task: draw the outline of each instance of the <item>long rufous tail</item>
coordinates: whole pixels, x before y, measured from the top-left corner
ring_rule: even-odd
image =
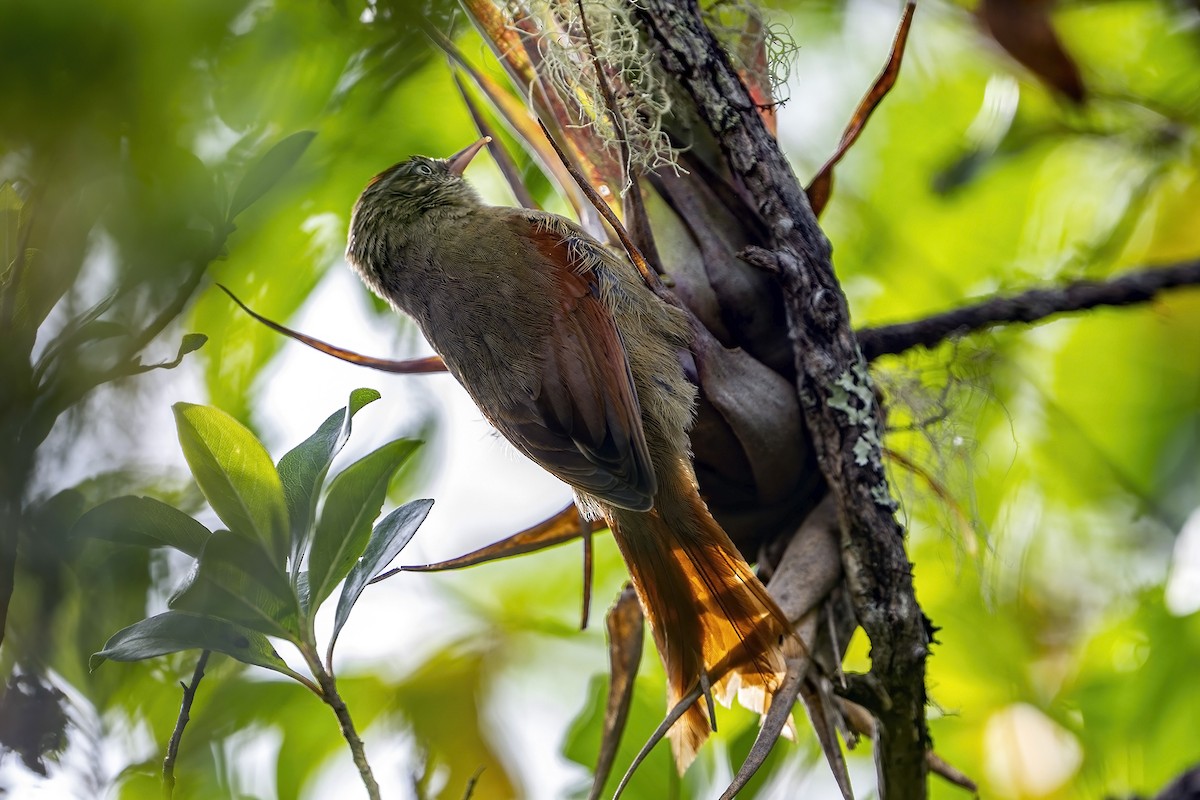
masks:
[[[727,706],[736,693],[743,704],[761,712],[783,679],[784,664],[781,646],[788,629],[786,618],[699,497],[690,475],[682,474],[660,489],[654,510],[642,513],[612,507],[606,515],[614,536],[628,566],[641,603],[649,621],[667,674],[670,708],[694,689],[706,670],[715,697]],[[682,772],[689,765],[711,729],[705,700],[695,702],[669,731],[677,767]]]

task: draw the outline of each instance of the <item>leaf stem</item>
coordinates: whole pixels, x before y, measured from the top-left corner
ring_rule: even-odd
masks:
[[[183,696],[179,713],[174,730],[169,741],[162,769],[162,795],[165,800],[172,799],[175,786],[174,768],[184,729],[190,719],[190,712],[198,685],[204,674],[211,651],[203,650],[197,662],[190,684],[182,684]]]
[[[349,745],[355,765],[359,772],[370,800],[381,800],[380,790],[365,755],[363,743],[357,733],[348,709],[337,690],[336,681],[330,672],[325,669],[314,648],[306,644],[300,648],[307,663],[319,685],[321,698],[333,711],[339,722],[343,736]]]

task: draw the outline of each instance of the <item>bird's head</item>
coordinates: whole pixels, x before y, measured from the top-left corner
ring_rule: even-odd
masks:
[[[478,205],[480,201],[472,187],[464,180],[463,173],[470,162],[490,141],[490,137],[484,137],[449,158],[439,159],[416,155],[396,164],[372,178],[360,196],[355,208],[354,226],[364,223],[372,225],[381,223],[400,224],[414,224],[429,212],[441,209],[452,212],[457,208],[470,208]]]
[[[492,140],[485,136],[446,160],[414,155],[373,177],[357,200],[352,217],[347,253],[348,259],[378,292],[381,276],[397,251],[414,241],[435,233],[439,224],[460,218],[482,204],[474,190],[463,178],[463,172],[474,157]]]

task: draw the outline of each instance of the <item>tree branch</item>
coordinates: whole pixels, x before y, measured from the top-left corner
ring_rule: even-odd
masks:
[[[838,505],[846,578],[856,613],[871,642],[872,671],[893,702],[880,714],[876,754],[881,796],[889,800],[926,797],[928,734],[925,721],[925,663],[929,642],[928,624],[915,599],[911,572],[886,479],[880,447],[882,425],[866,365],[849,324],[848,306],[832,268],[829,244],[817,223],[803,191],[743,85],[693,3],[647,0],[634,9],[662,66],[694,100],[697,110],[715,137],[734,177],[746,190],[768,228],[770,249],[756,249],[751,255],[756,262],[775,271],[783,289],[797,371],[798,391],[821,470]]]
[[[190,712],[199,683],[203,677],[211,651],[205,649],[199,657],[189,684],[183,684],[183,696],[175,727],[169,741],[162,769],[162,795],[167,800],[172,799],[175,786],[174,768],[185,727],[190,720]]]
[[[1008,296],[995,296],[974,304],[910,322],[861,329],[857,333],[860,347],[868,361],[884,355],[900,353],[917,346],[932,347],[949,338],[1003,324],[1014,323],[1034,323],[1059,314],[1086,310],[1102,306],[1125,306],[1148,302],[1167,289],[1200,285],[1200,259],[1163,267],[1132,271],[1108,280],[1080,280],[1056,288],[1034,289]]]

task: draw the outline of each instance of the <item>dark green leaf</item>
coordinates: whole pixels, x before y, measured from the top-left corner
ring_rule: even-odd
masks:
[[[32,514],[31,527],[40,535],[49,530],[67,530],[79,519],[82,514],[85,503],[84,495],[77,489],[73,488],[61,491],[38,505]]]
[[[428,515],[433,504],[432,500],[424,499],[411,502],[396,509],[385,517],[373,530],[362,557],[347,575],[337,606],[333,633],[329,646],[330,652],[354,605],[369,581],[385,569],[407,544]]]
[[[279,563],[272,561],[256,544],[228,531],[217,531],[210,536],[198,561],[182,588],[171,598],[169,605],[173,609],[214,616],[268,634],[295,641],[299,638],[299,618],[298,601]]]
[[[76,350],[86,344],[127,335],[131,332],[127,326],[113,321],[96,319],[81,319],[65,330],[52,341],[38,361],[37,370],[40,374],[46,372],[55,359],[66,353]],[[98,307],[107,308],[111,303],[111,298],[106,298]]]
[[[332,483],[316,528],[309,559],[312,612],[317,608],[361,556],[371,535],[371,527],[382,506],[390,479],[395,472],[416,449],[419,442],[408,440],[398,440],[382,447],[350,466],[336,477]]]
[[[55,578],[50,577],[70,568],[75,549],[70,539],[70,533],[75,522],[80,518],[86,503],[83,493],[73,488],[61,491],[32,508],[27,517],[21,553],[20,568],[39,576],[39,581],[46,581],[45,586],[51,586]]]
[[[180,442],[185,456],[201,490],[217,514],[235,534],[257,542],[282,564],[287,552],[287,512],[280,477],[266,451],[253,434],[229,415],[215,408],[177,402],[174,408]]]
[[[195,557],[199,557],[211,532],[190,516],[160,501],[147,497],[124,496],[108,501],[92,509],[82,516],[74,526],[73,535],[103,539],[117,543],[148,547],[169,546]]]
[[[297,162],[317,134],[312,131],[303,131],[288,136],[276,144],[248,169],[234,194],[228,216],[230,222],[268,191]]]
[[[380,393],[372,389],[360,388],[351,393],[346,407],[328,417],[312,435],[280,459],[278,469],[282,482],[290,521],[293,570],[298,570],[314,515],[320,486],[333,459],[344,445],[350,434],[352,417],[364,406],[380,398]]]
[[[114,634],[106,643],[103,649],[90,657],[89,666],[93,670],[105,660],[128,662],[142,660],[188,649],[205,649],[223,653],[244,663],[263,667],[287,674],[292,673],[265,636],[249,629],[220,619],[182,612],[169,611],[138,622]]]

